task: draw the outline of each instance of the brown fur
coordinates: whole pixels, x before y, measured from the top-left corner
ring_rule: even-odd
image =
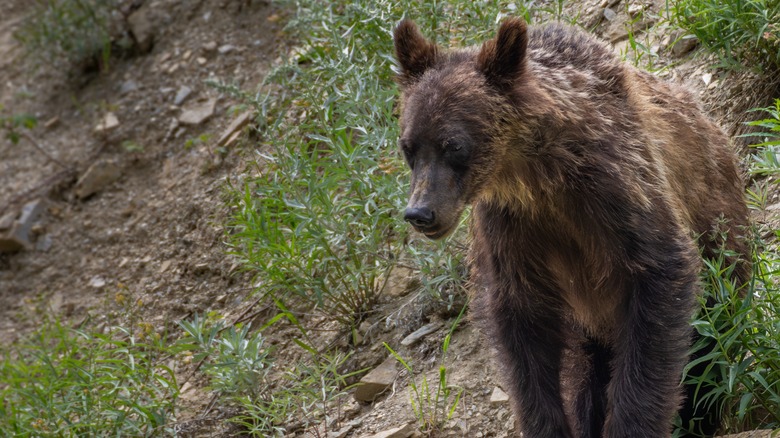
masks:
[[[747,221],[742,182],[727,137],[702,113],[688,92],[619,61],[605,44],[573,28],[555,24],[528,30],[522,19],[504,20],[495,38],[478,47],[446,51],[425,39],[410,20],[401,22],[395,32],[395,47],[401,70],[401,148],[412,169],[411,193],[406,219],[430,238],[442,238],[454,229],[465,206],[473,204],[471,262],[475,311],[500,354],[514,408],[526,437],[666,437],[682,398],[679,383],[691,337],[689,323],[694,307],[700,263],[694,236],[709,232],[721,217],[727,220],[730,248],[743,255],[747,249],[738,234]],[[564,408],[561,384],[564,353],[573,341],[583,367],[572,407]],[[746,279],[747,263],[739,271]]]

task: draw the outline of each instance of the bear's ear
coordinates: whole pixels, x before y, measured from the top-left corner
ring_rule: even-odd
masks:
[[[401,70],[397,80],[402,87],[412,84],[422,76],[426,70],[433,66],[436,60],[438,49],[434,43],[426,39],[420,32],[415,24],[410,20],[404,18],[394,30],[394,41],[396,56]]]
[[[527,33],[527,26],[524,20],[517,18],[510,18],[502,22],[495,38],[484,43],[478,56],[477,61],[478,67],[490,84],[502,90],[511,87],[517,77],[524,71],[526,62],[526,52],[528,40]]]

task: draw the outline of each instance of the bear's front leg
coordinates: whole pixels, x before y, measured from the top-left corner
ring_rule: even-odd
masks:
[[[673,418],[682,400],[680,382],[682,370],[687,360],[687,352],[690,342],[690,330],[689,323],[696,293],[697,276],[688,250],[682,245],[675,247],[671,244],[662,250],[652,267],[645,265],[636,277],[628,296],[627,311],[615,340],[613,367],[613,375],[608,388],[608,414],[605,426],[605,438],[644,437],[653,438],[670,437]]]
[[[573,436],[564,411],[560,385],[561,359],[564,343],[561,327],[562,319],[548,308],[529,308],[509,298],[504,300],[495,298],[508,296],[499,292],[493,296],[491,305],[493,309],[487,316],[491,334],[496,341],[504,373],[504,381],[508,383],[508,387],[521,430],[526,438],[568,438]],[[545,296],[540,291],[538,297]]]

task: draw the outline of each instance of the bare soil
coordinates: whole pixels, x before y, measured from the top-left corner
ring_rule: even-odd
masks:
[[[149,53],[113,60],[107,73],[74,75],[29,59],[12,35],[31,8],[25,0],[5,0],[0,22],[0,104],[10,113],[32,113],[42,122],[30,135],[53,159],[48,158],[24,139],[17,146],[0,139],[0,217],[19,210],[24,203],[40,198],[46,207],[31,231],[36,248],[0,256],[0,343],[13,343],[39,325],[42,318],[56,316],[74,326],[151,323],[155,330],[175,330],[174,321],[214,311],[230,322],[248,315],[261,320],[272,313],[254,305],[251,274],[243,273],[224,242],[229,213],[223,201],[225,181],[243,173],[263,140],[245,135],[223,152],[216,144],[223,130],[240,114],[238,103],[204,84],[208,78],[221,79],[254,91],[277,58],[295,45],[281,29],[289,12],[260,0],[145,0],[155,43]],[[455,334],[446,360],[451,382],[466,390],[454,417],[442,434],[446,436],[511,437],[515,421],[506,402],[490,402],[491,394],[501,383],[485,342],[473,325],[464,322]],[[388,358],[382,342],[398,346],[401,339],[426,322],[442,321],[441,328],[415,345],[399,350],[436,382],[442,341],[452,322],[451,315],[422,312],[410,285],[414,279],[404,273],[398,275],[377,314],[361,327],[362,340],[350,364],[354,368],[375,366]],[[767,104],[750,93],[752,76],[718,72],[706,82],[708,59],[672,57],[668,35],[657,36],[658,64],[675,64],[664,74],[697,90],[714,116],[735,133],[745,108]],[[361,437],[416,421],[409,406],[408,372],[401,372],[392,389],[370,406],[347,402],[331,431],[351,423],[347,436]],[[215,405],[201,378],[187,381],[177,419],[182,436],[221,436],[237,433],[221,421],[227,408]],[[76,195],[76,182],[94,162],[116,162],[122,175],[83,200]],[[620,25],[604,18],[602,4],[593,0],[571,6],[605,38],[615,39],[617,50],[626,48]],[[289,339],[294,331],[276,327],[269,333],[279,352],[277,363],[295,363],[301,356]],[[202,123],[187,126],[176,121],[184,108],[216,98],[214,114]],[[347,334],[325,327],[318,336],[323,345],[347,346]],[[120,124],[107,132],[94,130],[110,111]],[[176,94],[185,85],[193,90],[181,105],[174,105]],[[613,7],[625,23],[629,9],[620,3]],[[180,380],[191,374],[192,366],[181,365]],[[644,6],[650,11],[659,9],[653,3]]]

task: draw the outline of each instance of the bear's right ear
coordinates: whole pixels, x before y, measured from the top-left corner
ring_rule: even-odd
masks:
[[[484,43],[478,56],[477,63],[479,70],[483,73],[490,84],[502,90],[512,86],[515,79],[523,73],[526,65],[526,53],[528,41],[526,22],[519,18],[509,18],[502,22],[495,38]]]
[[[410,20],[404,18],[394,30],[394,41],[396,56],[401,70],[397,80],[402,87],[412,84],[422,76],[426,70],[433,66],[436,60],[438,49],[434,43],[426,39],[420,32],[415,24]]]

